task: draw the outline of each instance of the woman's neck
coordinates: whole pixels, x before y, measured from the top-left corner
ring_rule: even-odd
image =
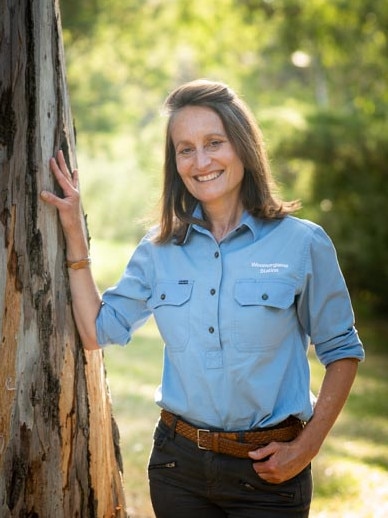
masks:
[[[240,221],[243,211],[243,206],[240,200],[234,206],[212,207],[207,206],[203,207],[203,210],[206,215],[206,219],[210,222],[211,231],[218,243],[231,231],[237,226]]]

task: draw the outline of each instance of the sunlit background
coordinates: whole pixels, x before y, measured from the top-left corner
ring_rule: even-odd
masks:
[[[77,154],[85,212],[88,216],[93,266],[101,290],[117,280],[133,247],[154,215],[159,202],[165,121],[161,109],[168,91],[184,81],[201,77],[227,82],[248,102],[263,129],[274,173],[284,198],[303,200],[301,215],[322,224],[333,239],[354,301],[359,331],[368,352],[347,407],[314,464],[315,490],[312,518],[382,518],[388,516],[388,351],[387,347],[388,239],[387,210],[388,114],[388,10],[385,0],[211,0],[62,0],[61,6],[69,88],[77,136]],[[132,518],[152,518],[145,471],[154,423],[159,412],[153,403],[153,392],[159,381],[162,344],[151,321],[126,350],[113,346],[105,355],[115,414],[121,431],[128,507]],[[322,370],[312,356],[313,389],[317,391]]]

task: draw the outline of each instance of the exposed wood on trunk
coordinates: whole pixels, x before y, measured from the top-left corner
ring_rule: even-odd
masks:
[[[58,4],[53,0],[22,0],[15,2],[0,0],[0,302],[1,357],[0,380],[0,514],[2,518],[25,516],[66,518],[126,516],[116,432],[105,377],[102,354],[98,352],[85,354],[79,341],[72,316],[63,238],[55,211],[39,202],[39,193],[44,188],[53,189],[53,180],[48,169],[48,159],[61,147],[70,165],[75,166],[75,145],[66,83]]]

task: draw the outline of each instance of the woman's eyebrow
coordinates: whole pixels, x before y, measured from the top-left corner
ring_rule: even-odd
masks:
[[[204,135],[204,140],[215,137],[222,138],[227,138],[226,133],[212,132],[211,133]],[[175,145],[176,147],[179,145],[189,145],[193,143],[189,140],[185,139],[183,140],[178,140]]]

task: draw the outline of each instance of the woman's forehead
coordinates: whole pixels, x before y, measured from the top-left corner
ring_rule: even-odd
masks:
[[[202,106],[186,106],[174,114],[171,124],[171,135],[173,140],[175,141],[179,138],[191,138],[215,134],[225,135],[225,129],[222,121],[219,115],[211,108]]]

